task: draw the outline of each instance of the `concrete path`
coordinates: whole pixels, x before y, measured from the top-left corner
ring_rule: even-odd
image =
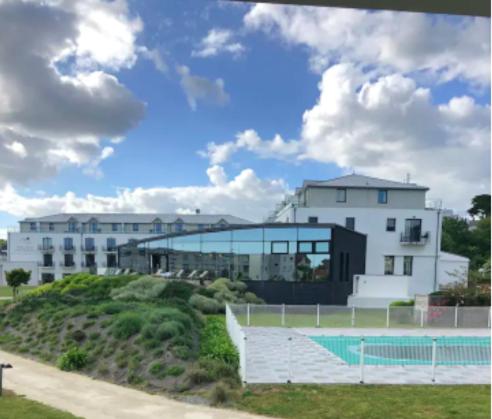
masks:
[[[4,371],[4,387],[28,398],[88,419],[134,419],[139,418],[154,419],[252,419],[261,417],[246,413],[228,410],[188,404],[163,397],[93,379],[82,375],[60,371],[56,368],[14,355],[0,350],[0,363],[10,363],[15,367]]]

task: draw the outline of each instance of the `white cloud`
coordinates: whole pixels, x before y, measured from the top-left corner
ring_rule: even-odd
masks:
[[[192,56],[205,58],[215,56],[224,53],[228,53],[237,58],[243,54],[246,48],[239,42],[235,40],[234,34],[231,30],[216,28],[209,31],[206,37],[202,39],[197,49],[192,52]]]
[[[250,169],[245,169],[229,181],[225,172],[219,165],[206,170],[211,184],[204,186],[166,187],[125,189],[118,190],[115,196],[98,196],[90,194],[82,197],[71,192],[61,195],[34,197],[26,197],[21,195],[11,185],[7,185],[0,189],[0,210],[18,217],[37,216],[61,212],[194,212],[195,208],[200,208],[203,213],[228,213],[253,220],[260,221],[266,216],[265,209],[272,208],[278,201],[282,199],[287,191],[287,186],[282,179],[262,180]]]
[[[208,158],[211,164],[222,164],[229,160],[233,154],[242,149],[252,152],[263,158],[291,159],[299,154],[301,150],[301,144],[295,140],[286,141],[278,134],[271,140],[262,140],[255,130],[250,129],[238,133],[234,142],[227,142],[220,144],[213,142],[207,143],[207,149],[199,151],[199,155]]]
[[[178,66],[176,69],[181,78],[180,83],[185,93],[189,105],[191,109],[196,110],[198,101],[212,103],[218,105],[225,105],[229,100],[229,96],[225,90],[224,81],[219,78],[214,81],[208,79],[204,77],[193,75],[187,66]]]
[[[416,13],[382,12],[316,7],[304,7],[255,4],[244,17],[245,26],[251,30],[262,30],[279,38],[288,44],[304,46],[309,50],[312,68],[321,72],[338,61],[350,61],[366,66],[376,66],[375,70],[381,73],[394,71],[408,73],[418,71],[432,74],[443,80],[462,78],[477,84],[486,85],[490,84],[490,19],[466,17],[453,19],[448,17],[427,15]]]
[[[0,153],[0,186],[8,182],[23,183],[55,175],[59,169],[67,165],[88,166],[86,172],[97,171],[93,162],[100,161],[104,140],[121,139],[127,131],[137,125],[144,113],[144,104],[139,101],[109,71],[132,66],[136,60],[138,49],[136,38],[142,27],[140,19],[130,17],[125,1],[84,0],[75,2],[66,0],[44,1],[0,1],[0,143],[5,146],[5,152]]]
[[[473,194],[486,193],[490,188],[490,107],[477,104],[470,96],[454,97],[447,103],[439,105],[433,104],[430,90],[418,86],[415,81],[400,74],[392,74],[372,79],[352,65],[347,63],[334,66],[325,71],[319,85],[320,95],[316,104],[304,113],[300,139],[286,142],[278,136],[270,141],[261,139],[254,130],[248,130],[238,135],[236,140],[220,144],[210,143],[203,155],[208,157],[213,165],[227,161],[238,149],[246,149],[262,158],[287,159],[293,161],[311,160],[324,163],[335,164],[343,170],[354,169],[365,174],[399,180],[403,180],[408,172],[414,180],[431,187],[430,196],[444,199],[445,204],[460,209],[466,208]]]

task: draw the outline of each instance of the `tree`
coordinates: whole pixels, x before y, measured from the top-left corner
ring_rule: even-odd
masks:
[[[472,207],[468,211],[469,215],[473,218],[477,217],[481,219],[488,217],[490,217],[491,213],[491,195],[489,194],[476,195],[472,200]]]
[[[0,250],[4,250],[7,249],[7,241],[4,239],[0,239]]]
[[[6,279],[7,285],[11,287],[13,295],[14,300],[16,300],[18,293],[18,289],[21,285],[26,284],[29,282],[31,275],[31,271],[27,271],[21,268],[17,268],[19,269],[14,269],[6,273]]]

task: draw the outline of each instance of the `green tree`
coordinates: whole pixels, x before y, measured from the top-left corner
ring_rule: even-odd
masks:
[[[7,249],[7,240],[4,239],[0,239],[0,250],[4,250]]]
[[[472,207],[468,211],[469,215],[474,218],[477,217],[481,219],[485,218],[490,217],[491,213],[491,195],[489,194],[476,195],[472,200]]]
[[[20,286],[29,282],[31,274],[31,271],[27,271],[21,268],[17,268],[19,269],[14,269],[6,273],[6,279],[7,285],[11,287],[13,295],[14,300],[16,300],[18,294],[18,290]]]

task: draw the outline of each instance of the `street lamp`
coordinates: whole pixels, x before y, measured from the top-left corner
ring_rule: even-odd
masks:
[[[2,387],[3,369],[9,369],[13,368],[11,364],[7,363],[0,363],[0,398],[2,395]]]

